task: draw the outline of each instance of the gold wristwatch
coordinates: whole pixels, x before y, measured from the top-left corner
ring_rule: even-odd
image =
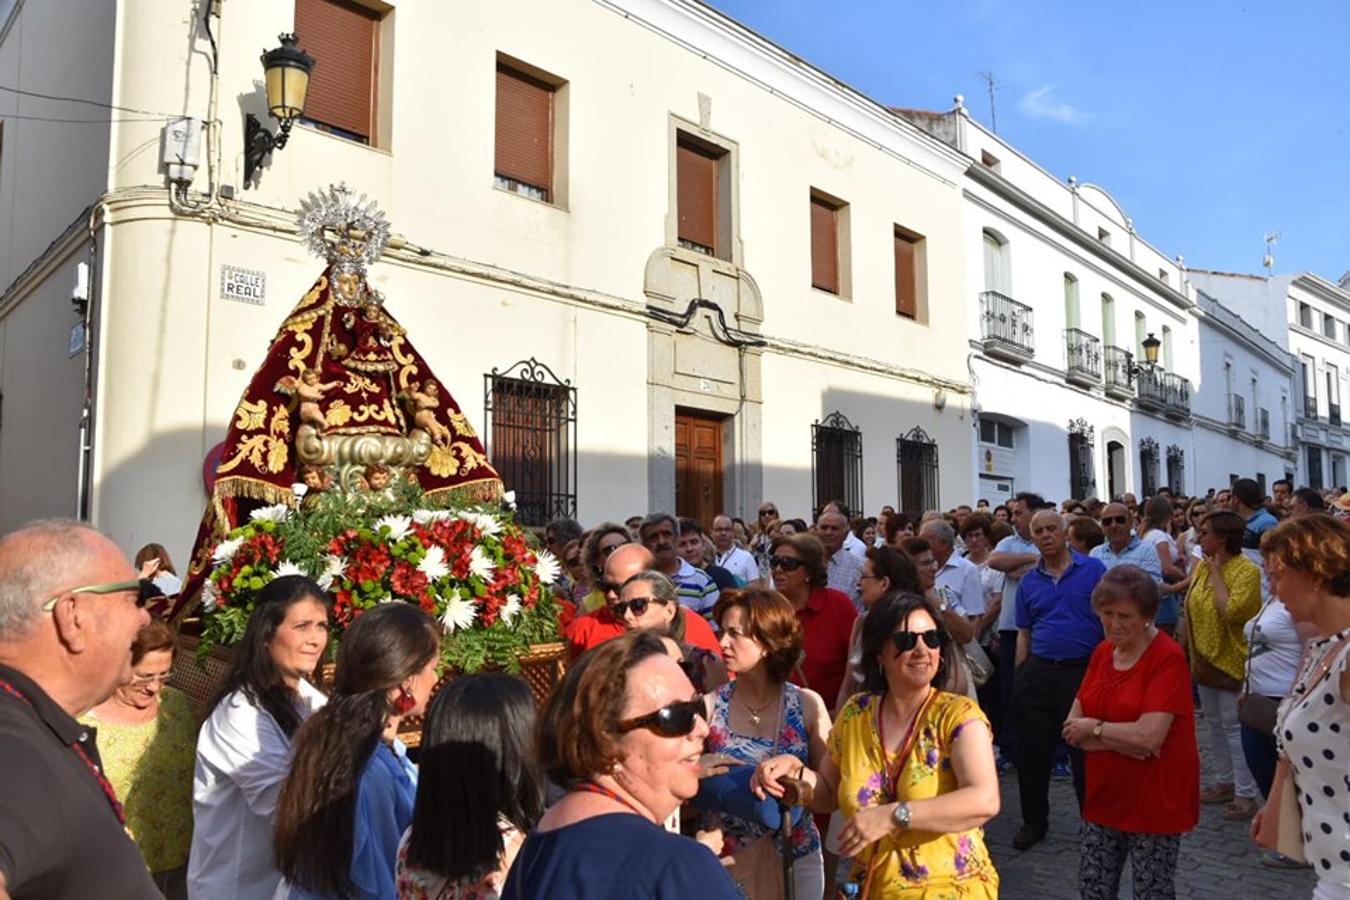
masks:
[[[1105,723],[1103,720],[1099,720],[1092,730],[1092,737],[1100,739],[1102,736],[1102,731]]]

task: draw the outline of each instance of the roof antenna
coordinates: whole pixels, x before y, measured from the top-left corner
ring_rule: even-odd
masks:
[[[1279,230],[1265,233],[1264,238],[1266,245],[1266,253],[1263,259],[1263,266],[1267,269],[1268,276],[1273,275],[1273,269],[1275,258],[1272,251],[1274,246],[1278,244],[1281,236]]]
[[[996,91],[998,83],[993,73],[987,70],[977,73],[979,77],[986,82],[988,91],[989,99],[991,122],[991,130],[997,135],[996,105],[995,100]]]

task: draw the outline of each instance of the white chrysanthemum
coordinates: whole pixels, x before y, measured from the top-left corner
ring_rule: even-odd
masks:
[[[324,567],[317,579],[317,583],[326,591],[330,589],[334,581],[343,574],[347,564],[345,559],[334,554],[327,554],[324,558]]]
[[[555,582],[561,570],[560,562],[548,549],[541,549],[537,554],[537,560],[533,567],[533,571],[543,585],[550,585]]]
[[[481,546],[473,546],[470,557],[470,570],[472,574],[484,580],[491,580],[495,568],[495,564],[487,555]]]
[[[289,517],[291,510],[289,506],[285,504],[277,504],[254,510],[250,515],[251,521],[269,521],[277,523],[283,522]]]
[[[283,560],[277,567],[274,573],[274,577],[281,577],[291,575],[307,575],[307,573],[290,560]]]
[[[421,525],[428,525],[434,522],[443,521],[451,517],[450,511],[446,510],[438,510],[420,509],[413,512],[412,517],[413,521]]]
[[[490,514],[475,510],[463,510],[455,513],[456,518],[470,523],[484,535],[494,536],[500,534],[502,526],[500,520]]]
[[[472,627],[476,616],[476,608],[472,602],[462,597],[458,591],[453,591],[447,601],[445,610],[439,619],[447,633],[452,633],[458,629],[467,629]]]
[[[512,594],[507,597],[506,601],[500,609],[500,618],[508,626],[512,625],[514,619],[520,612],[522,608],[522,600],[516,595]]]
[[[230,561],[243,542],[243,538],[236,538],[220,542],[215,549],[212,559],[214,564],[218,565]]]
[[[204,582],[201,593],[201,602],[203,610],[208,613],[213,611],[217,608],[218,602],[218,595],[214,583],[209,579]]]
[[[426,548],[425,554],[417,567],[420,572],[426,576],[428,580],[433,582],[448,575],[450,571],[443,549],[435,544]]]
[[[377,532],[383,527],[388,527],[388,539],[391,543],[402,540],[411,530],[412,520],[409,516],[386,515],[376,521],[375,528]]]

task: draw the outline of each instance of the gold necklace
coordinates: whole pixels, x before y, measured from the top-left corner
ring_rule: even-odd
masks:
[[[771,699],[758,708],[751,707],[747,701],[739,696],[739,691],[735,691],[735,697],[748,712],[751,725],[756,727],[760,725],[761,721],[761,713],[774,703],[774,699]]]

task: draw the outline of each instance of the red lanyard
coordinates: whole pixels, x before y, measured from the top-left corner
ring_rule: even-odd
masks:
[[[96,780],[103,792],[120,824],[125,827],[125,815],[122,804],[117,799],[115,789],[81,746],[77,743],[69,745]],[[19,700],[30,708],[34,707],[30,700],[6,681],[0,678],[0,689]]]
[[[934,693],[931,687],[910,722],[903,740],[898,749],[898,754],[895,760],[894,771],[888,760],[885,740],[883,707],[884,695],[877,700],[877,729],[882,753],[883,773],[886,788],[893,798],[898,798],[898,779],[900,771],[904,764],[904,759],[911,746],[911,739],[922,715]]]
[[[584,781],[577,784],[577,790],[588,792],[604,796],[622,805],[645,820],[650,821],[649,816],[640,811],[626,799],[614,791],[596,783],[588,781]]]

